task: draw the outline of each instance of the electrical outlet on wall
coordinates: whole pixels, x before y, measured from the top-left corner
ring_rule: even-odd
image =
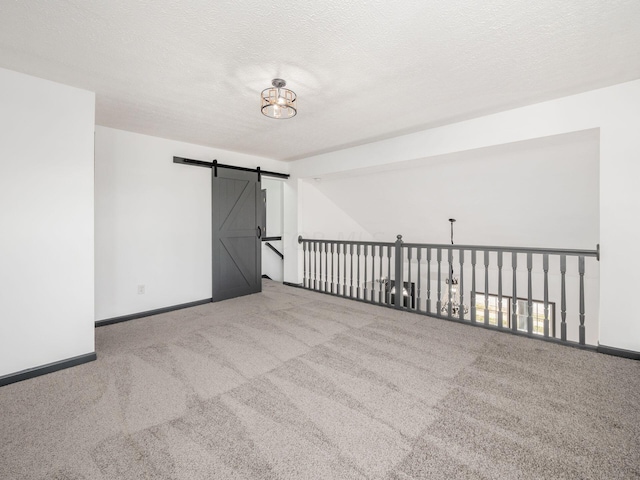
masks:
[[[138,294],[145,294],[145,285],[138,285]]]

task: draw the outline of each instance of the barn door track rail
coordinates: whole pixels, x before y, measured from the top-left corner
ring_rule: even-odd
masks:
[[[242,167],[231,165],[218,163],[217,159],[210,162],[174,156],[173,159],[173,163],[210,168],[214,168],[214,175],[217,176],[217,168],[223,168],[243,171],[256,172],[260,178],[260,176],[267,176],[287,179],[291,176],[288,174],[263,170],[259,167],[254,169],[252,168]]]

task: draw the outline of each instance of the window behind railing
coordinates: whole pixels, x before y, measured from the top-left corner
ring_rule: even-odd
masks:
[[[510,319],[512,318],[511,309],[513,304],[511,296],[503,296],[501,304],[497,295],[478,292],[476,294],[476,303],[477,315],[477,320],[483,323],[488,316],[488,325],[497,326],[499,313],[501,311],[505,320],[508,321],[507,328],[511,328]],[[539,299],[533,299],[532,306],[533,334],[544,335],[544,323],[545,317],[544,302]],[[526,298],[518,298],[516,303],[517,305],[516,315],[517,321],[517,329],[523,332],[527,332],[528,305]],[[556,329],[555,302],[549,302],[548,305],[549,310],[548,315],[551,332],[551,336],[554,337]],[[500,303],[502,308],[497,308]],[[488,298],[488,303],[484,303]]]

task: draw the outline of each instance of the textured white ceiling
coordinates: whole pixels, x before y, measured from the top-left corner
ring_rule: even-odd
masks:
[[[617,83],[640,78],[640,0],[491,0],[404,0],[398,3],[385,0],[282,2],[259,0],[28,0],[0,0],[0,66],[93,91],[97,94],[96,122],[101,125],[279,159],[290,160]],[[276,77],[284,78],[299,97],[299,114],[291,120],[274,120],[260,115],[259,94]]]

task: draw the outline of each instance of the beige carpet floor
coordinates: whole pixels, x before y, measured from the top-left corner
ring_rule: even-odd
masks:
[[[61,480],[116,479],[496,479],[640,479],[640,363],[318,294],[266,281],[263,293],[104,327],[95,330],[98,361],[0,388],[0,478]]]

